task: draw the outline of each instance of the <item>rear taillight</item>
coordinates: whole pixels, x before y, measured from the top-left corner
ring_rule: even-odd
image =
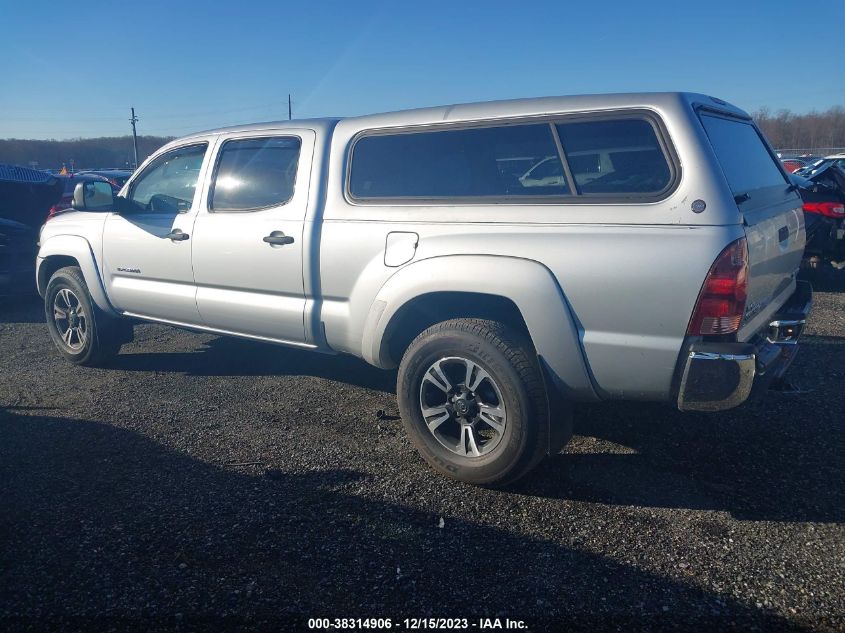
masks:
[[[748,255],[746,238],[740,238],[729,245],[722,251],[709,270],[701,290],[687,331],[688,335],[722,335],[736,332],[740,325],[744,311],[747,295]]]
[[[840,218],[845,217],[845,204],[838,202],[806,202],[802,205],[805,212],[819,214],[827,217]]]

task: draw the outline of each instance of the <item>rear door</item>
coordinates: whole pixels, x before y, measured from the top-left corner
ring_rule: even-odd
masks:
[[[806,239],[801,199],[790,187],[790,183],[777,160],[751,121],[702,110],[700,118],[742,216],[748,245],[749,257],[748,295],[743,323],[739,332],[739,340],[746,340],[764,324],[790,296],[795,287],[795,276],[802,258]]]
[[[241,133],[222,137],[218,147],[205,201],[195,223],[192,260],[197,289],[197,306],[206,327],[284,342],[299,343],[304,342],[304,313],[305,301],[302,260],[305,216],[308,198],[315,133],[304,128],[280,131]]]

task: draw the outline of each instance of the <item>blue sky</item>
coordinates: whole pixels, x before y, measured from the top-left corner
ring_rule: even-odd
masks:
[[[331,2],[148,0],[141,2],[67,1],[51,3],[0,0],[0,138],[69,138],[129,133],[129,107],[136,106],[139,133],[175,135],[222,125],[287,118],[287,92],[293,93],[294,117],[351,115],[431,105],[529,96],[659,90],[692,90],[719,96],[751,111],[765,105],[801,112],[845,103],[845,75],[841,46],[831,44],[845,22],[845,2],[815,3],[815,12],[793,1],[745,2],[618,2],[508,1]],[[806,61],[813,48],[835,47],[830,58],[818,64]]]

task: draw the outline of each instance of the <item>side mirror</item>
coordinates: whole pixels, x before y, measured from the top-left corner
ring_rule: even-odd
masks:
[[[78,211],[105,212],[113,210],[115,205],[115,197],[110,183],[103,181],[89,181],[76,184],[73,195],[72,208]]]

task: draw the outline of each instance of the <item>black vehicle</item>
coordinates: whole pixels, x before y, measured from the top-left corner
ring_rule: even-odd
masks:
[[[25,224],[11,220],[0,218],[0,295],[35,292],[35,264],[37,253],[36,231]]]
[[[845,170],[835,164],[830,164],[807,177],[791,173],[790,178],[802,197],[807,237],[805,252],[805,264],[812,268],[817,268],[825,263],[829,263],[835,268],[840,269],[845,268]]]
[[[0,295],[18,293],[35,292],[35,266],[38,232],[45,219],[46,210],[62,196],[63,184],[57,177],[46,172],[13,165],[0,164]]]
[[[0,217],[24,224],[36,230],[44,223],[49,208],[61,198],[64,186],[60,178],[46,172],[18,166],[0,164]]]

